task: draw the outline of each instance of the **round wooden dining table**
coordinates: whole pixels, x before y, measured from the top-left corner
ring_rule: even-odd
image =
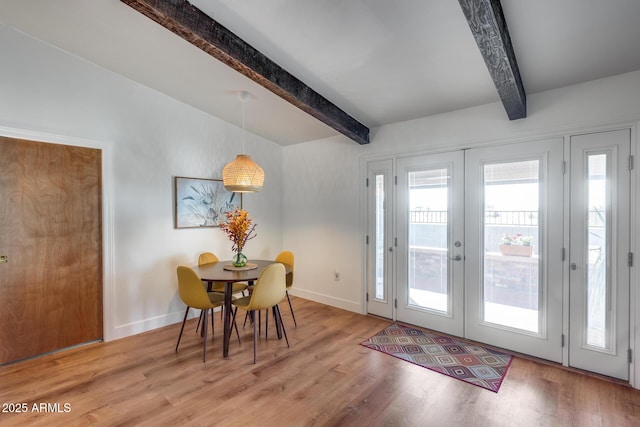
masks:
[[[224,305],[224,327],[223,350],[223,358],[228,356],[231,332],[232,294],[232,289],[233,283],[240,282],[247,282],[250,286],[257,280],[264,269],[269,265],[276,262],[272,260],[249,260],[246,266],[256,268],[250,268],[234,269],[230,260],[204,264],[192,267],[202,280],[208,282],[225,282]],[[284,264],[286,275],[292,271],[291,266]]]

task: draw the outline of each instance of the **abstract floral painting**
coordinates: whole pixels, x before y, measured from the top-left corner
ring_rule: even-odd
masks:
[[[241,194],[227,191],[224,187],[222,180],[180,177],[175,177],[175,228],[218,227],[225,219],[225,213],[242,207]]]

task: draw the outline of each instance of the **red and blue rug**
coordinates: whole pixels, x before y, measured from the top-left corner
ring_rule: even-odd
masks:
[[[393,324],[361,343],[365,347],[382,352],[425,368],[497,393],[512,361],[511,355],[493,350],[446,336],[397,324]]]

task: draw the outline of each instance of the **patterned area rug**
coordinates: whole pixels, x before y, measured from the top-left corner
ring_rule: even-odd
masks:
[[[445,336],[396,324],[393,324],[360,344],[368,348],[382,352],[426,368],[497,393],[511,363],[512,356],[507,354],[496,351]]]

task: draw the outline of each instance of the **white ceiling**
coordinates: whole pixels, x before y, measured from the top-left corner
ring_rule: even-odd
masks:
[[[373,127],[499,101],[498,96],[457,0],[192,0],[193,4],[365,125]],[[281,99],[117,0],[1,0],[0,5],[0,22],[235,124],[241,124],[241,103],[237,95],[239,91],[248,91],[253,97],[246,105],[247,129],[283,145],[287,145],[332,136],[337,132]],[[640,69],[640,0],[501,0],[527,95],[559,87]]]

